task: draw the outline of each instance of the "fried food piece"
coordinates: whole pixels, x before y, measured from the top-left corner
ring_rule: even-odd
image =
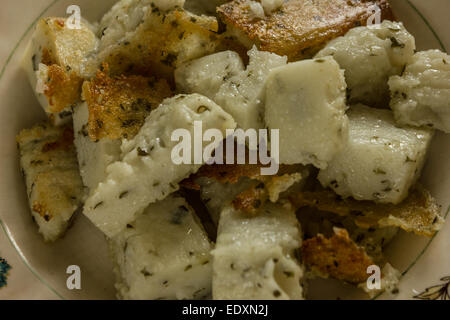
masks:
[[[38,94],[44,94],[48,102],[48,107],[46,110],[50,119],[54,123],[56,123],[56,114],[61,112],[66,108],[75,105],[79,100],[83,79],[78,76],[75,72],[68,72],[60,66],[56,64],[53,64],[48,66],[41,64],[38,72],[40,81],[38,81]]]
[[[288,190],[295,184],[303,181],[309,174],[307,168],[300,165],[289,165],[281,166],[277,175],[270,176],[262,175],[260,170],[263,166],[259,164],[252,165],[248,164],[240,165],[215,165],[204,165],[197,173],[182,181],[181,186],[188,189],[197,190],[201,191],[201,196],[214,221],[218,221],[220,210],[226,204],[231,203],[235,209],[247,214],[255,214],[268,199],[274,204],[278,201],[282,193]]]
[[[71,109],[80,99],[82,80],[91,76],[95,71],[95,64],[90,57],[96,48],[98,41],[93,31],[93,27],[84,21],[80,21],[80,29],[72,29],[65,18],[48,17],[39,20],[27,48],[23,59],[22,66],[26,74],[39,102],[53,124],[60,125],[70,121]]]
[[[255,178],[260,176],[260,168],[263,167],[259,164],[245,164],[241,165],[237,164],[231,165],[206,165],[200,168],[198,172],[182,182],[182,186],[198,190],[201,188],[195,182],[197,179],[202,177],[211,178],[223,184],[227,183],[236,184],[241,177]]]
[[[125,73],[146,75],[152,74],[173,80],[173,71],[181,63],[213,53],[220,43],[219,37],[216,33],[218,29],[217,19],[211,17],[194,15],[181,9],[165,12],[156,7],[152,7],[147,10],[142,22],[133,30],[127,30],[123,37],[119,37],[112,42],[101,39],[101,49],[98,58],[99,62],[105,62],[110,64],[112,74],[121,74]],[[107,24],[104,29],[111,28]],[[112,24],[117,23],[113,20]]]
[[[375,28],[371,26],[354,28],[344,35],[329,42],[315,57],[323,58],[331,55],[345,72],[345,80],[347,84],[347,100],[348,104],[362,103],[373,107],[386,108],[389,103],[389,92],[388,81],[390,76],[401,75],[406,65],[410,63],[416,48],[414,36],[409,33],[401,22],[385,21]]]
[[[348,282],[354,284],[358,284],[366,281],[369,276],[367,273],[367,267],[374,264],[373,260],[369,257],[363,248],[357,246],[350,238],[348,232],[344,229],[334,228],[335,233],[331,238],[326,238],[320,234],[315,237],[305,240],[302,245],[301,251],[302,255],[302,259],[306,267],[315,273],[325,278],[330,277]]]
[[[406,65],[403,74],[394,76],[389,79],[389,86],[392,98],[390,105],[394,113],[396,121],[401,125],[423,126],[427,126],[441,130],[450,134],[450,55],[438,50],[429,50],[427,51],[419,52],[414,55],[411,63]]]
[[[22,130],[17,137],[17,141],[20,153],[20,163],[25,180],[32,216],[45,240],[51,242],[56,240],[62,236],[70,225],[71,220],[74,214],[81,205],[83,200],[84,194],[83,186],[79,172],[73,139],[73,131],[70,125],[55,127],[46,122],[29,129]]]
[[[426,128],[400,127],[395,123],[393,111],[373,108],[362,105],[353,105],[347,113],[349,121],[349,138],[343,147],[328,164],[327,168],[321,170],[317,178],[323,186],[330,188],[342,197],[352,197],[357,200],[368,200],[383,203],[400,204],[408,195],[409,191],[419,179],[426,161],[426,157],[430,148],[434,132]]]
[[[96,187],[106,176],[106,169],[108,165],[120,159],[122,138],[131,139],[137,134],[150,112],[158,107],[164,98],[172,96],[172,92],[165,80],[160,80],[139,76],[128,76],[108,77],[106,65],[103,71],[98,71],[97,76],[90,81],[85,82],[83,86],[83,95],[86,102],[76,107],[73,115],[75,135],[75,141],[81,174],[84,184],[91,189]]]
[[[233,205],[236,210],[240,210],[243,212],[252,214],[256,213],[263,203],[267,200],[269,200],[274,203],[277,202],[281,194],[286,191],[296,183],[301,181],[303,177],[301,173],[296,172],[292,173],[287,173],[283,175],[271,176],[260,176],[256,178],[260,183],[253,184],[250,188],[237,195],[233,201]]]
[[[250,129],[261,129],[265,128],[263,116],[264,112],[265,85],[271,71],[287,63],[287,59],[272,53],[260,51],[254,46],[247,54],[249,62],[244,71],[243,59],[235,52],[229,50],[204,57],[181,65],[175,72],[175,79],[178,89],[183,92],[203,94],[222,106],[224,110],[232,115],[239,127],[245,130]]]
[[[304,300],[304,291],[301,285],[304,277],[304,268],[296,258],[302,242],[302,232],[294,211],[289,205],[266,203],[260,210],[258,215],[250,217],[231,207],[227,206],[222,210],[218,230],[217,242],[215,248],[212,252],[213,258],[213,299],[224,300],[254,299],[259,300]]]
[[[189,11],[199,15],[205,14],[206,15],[215,15],[217,7],[227,2],[229,2],[229,0],[186,0],[185,5],[184,3],[184,8]]]
[[[203,122],[203,129],[207,130],[213,128],[219,130],[223,136],[228,129],[234,129],[236,124],[230,115],[223,111],[217,104],[205,97],[197,94],[190,95],[180,95],[167,99],[145,119],[145,124],[133,139],[124,141],[121,148],[122,154],[122,159],[111,164],[106,168],[107,176],[95,189],[91,190],[89,198],[85,201],[84,214],[110,238],[125,229],[127,224],[135,220],[149,204],[165,199],[170,194],[180,189],[178,183],[196,172],[200,169],[201,164],[176,164],[173,156],[175,147],[179,144],[171,138],[174,131],[180,128],[187,130],[192,137],[194,135],[195,121]],[[212,147],[217,147],[220,141],[212,143]],[[192,143],[188,146],[193,148]]]
[[[152,110],[156,109],[163,100],[169,97],[173,94],[166,80],[160,80],[139,76],[125,76],[109,77],[106,72],[98,71],[96,78],[84,83],[83,88],[83,98],[88,103],[89,112],[88,133],[93,142],[106,137],[113,139],[126,138],[130,139],[134,137],[142,126],[146,118]]]
[[[309,207],[313,207],[323,211],[334,213],[340,216],[349,216],[353,218],[356,225],[364,229],[388,227],[399,227],[408,232],[413,232],[418,235],[431,237],[442,227],[444,220],[440,213],[440,209],[429,192],[420,186],[416,186],[410,193],[408,197],[400,205],[384,204],[379,204],[369,201],[358,201],[351,198],[343,199],[330,190],[321,190],[310,192],[301,192],[290,196],[290,200],[296,208]]]
[[[267,199],[274,203],[278,201],[280,194],[287,190],[296,183],[301,181],[306,174],[303,166],[297,165],[289,165],[281,166],[277,175],[271,176],[261,175],[261,168],[264,166],[260,164],[242,164],[244,165],[235,164],[233,165],[204,165],[197,173],[182,181],[181,186],[185,188],[196,190],[200,190],[201,186],[196,182],[202,178],[212,179],[222,184],[236,185],[241,178],[247,178],[254,181],[246,189],[235,196],[232,202],[235,209],[247,213],[254,214]]]
[[[127,225],[125,229],[109,241],[114,264],[119,298],[127,300],[151,300],[200,299],[209,296],[211,292],[212,266],[210,253],[212,246],[205,231],[199,222],[195,212],[189,205],[184,198],[174,194],[163,200],[150,205],[135,221]]]
[[[394,19],[388,0],[357,1],[335,0],[291,0],[284,3],[279,10],[275,11],[271,15],[256,16],[251,8],[252,1],[244,0],[236,0],[219,7],[217,11],[220,19],[227,27],[227,33],[235,37],[243,44],[250,48],[255,43],[262,51],[269,51],[281,55],[287,55],[290,61],[294,61],[310,56],[319,50],[326,42],[344,34],[350,29],[356,26],[366,25],[368,20],[374,13],[374,4],[381,8],[381,19],[393,20]]]
[[[281,164],[301,164],[306,165],[311,164],[318,168],[325,169],[335,156],[344,149],[348,141],[349,125],[349,120],[346,114],[348,107],[346,103],[346,84],[343,71],[332,57],[327,58],[306,60],[288,64],[271,71],[266,83],[265,108],[264,113],[265,123],[269,129],[279,130],[279,158]]]

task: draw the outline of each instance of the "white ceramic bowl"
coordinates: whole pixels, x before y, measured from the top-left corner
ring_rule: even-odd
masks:
[[[15,21],[10,30],[0,30],[0,46],[14,46],[0,70],[0,91],[1,103],[0,130],[1,134],[0,165],[1,178],[0,189],[0,224],[10,243],[2,243],[0,246],[12,245],[21,257],[26,266],[42,283],[53,291],[58,297],[66,299],[109,299],[115,297],[112,272],[105,240],[100,232],[83,216],[79,215],[64,239],[50,245],[44,243],[31,219],[27,202],[24,184],[19,170],[15,136],[21,129],[29,127],[45,117],[33,95],[25,76],[20,69],[20,61],[34,24],[38,18],[45,16],[65,16],[68,5],[76,3],[81,7],[83,17],[96,22],[115,0],[94,1],[90,0],[27,0],[15,1],[7,0],[2,2],[2,15],[7,12],[16,14],[7,21]],[[392,265],[403,272],[398,299],[411,299],[415,295],[430,286],[442,284],[441,278],[450,276],[450,224],[447,220],[444,229],[431,239],[416,236],[402,232],[389,246],[386,254]],[[450,46],[450,36],[447,32],[450,26],[447,16],[450,12],[450,0],[429,0],[425,1],[391,0],[396,15],[416,37],[419,50],[434,48],[446,50],[445,45]],[[450,203],[450,136],[439,133],[434,140],[429,160],[425,168],[422,181],[442,206],[442,211],[446,213]],[[366,298],[360,291],[335,281],[315,280],[311,286],[310,297],[315,299],[356,298]],[[66,268],[70,265],[79,265],[82,271],[82,290],[69,291],[66,286]],[[20,286],[26,290],[27,285],[15,277],[17,283],[10,282],[9,287]],[[17,30],[25,30],[22,36],[11,39],[12,34],[17,34]],[[21,298],[20,292],[16,291],[15,295],[7,298]],[[21,16],[20,11],[28,12]]]

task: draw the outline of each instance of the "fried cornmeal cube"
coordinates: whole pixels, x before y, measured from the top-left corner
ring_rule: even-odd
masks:
[[[419,52],[414,55],[411,63],[407,65],[402,75],[394,76],[390,78],[389,83],[391,94],[391,101],[390,105],[394,113],[397,122],[401,125],[426,126],[435,128],[450,134],[450,56],[447,54],[438,50],[428,50],[430,51]]]
[[[31,85],[42,107],[54,125],[64,124],[71,121],[71,109],[80,99],[83,79],[94,74],[95,64],[90,57],[96,49],[98,42],[92,27],[86,22],[80,20],[80,28],[72,28],[68,23],[68,19],[51,17],[39,20],[27,48],[22,64]]]
[[[401,22],[385,21],[378,25],[354,28],[345,35],[331,41],[317,54],[316,58],[332,56],[345,71],[346,82],[348,87],[347,96],[350,104],[361,103],[374,107],[386,108],[389,101],[389,94],[388,81],[390,76],[400,75],[412,58],[415,50],[415,39],[405,28]]]
[[[95,188],[106,176],[106,169],[108,165],[120,159],[122,139],[131,139],[137,134],[144,123],[146,118],[153,110],[157,108],[164,99],[172,95],[172,91],[165,80],[139,76],[125,76],[109,77],[106,71],[98,71],[96,77],[84,83],[83,88],[83,97],[86,101],[75,108],[73,118],[74,122],[75,140],[81,175],[84,183],[89,189]]]
[[[213,100],[234,117],[239,127],[245,129],[264,129],[264,100],[265,84],[271,70],[287,63],[286,57],[282,57],[272,53],[260,51],[255,47],[248,51],[249,63],[245,71],[241,59],[237,53],[232,51],[227,51],[214,54],[186,63],[177,68],[175,72],[175,78],[178,88],[189,93],[200,93],[207,96]]]
[[[212,245],[204,229],[194,211],[187,203],[185,199],[175,194],[146,208],[141,216],[135,221],[127,225],[126,229],[110,240],[110,246],[115,267],[114,268],[117,278],[116,286],[119,298],[137,300],[186,299],[198,299],[207,297],[211,294],[212,266],[210,252]]]
[[[25,180],[28,198],[32,216],[46,242],[52,242],[63,236],[65,232],[70,225],[72,217],[81,206],[84,198],[84,189],[79,172],[75,149],[73,142],[73,131],[70,125],[55,127],[46,122],[37,125],[30,129],[25,129],[20,132],[17,139],[20,155],[20,163]]]
[[[265,122],[270,130],[279,130],[279,151],[281,164],[312,164],[319,168],[326,168],[328,164],[333,158],[347,143],[348,133],[348,119],[345,113],[347,109],[345,98],[346,85],[343,72],[333,58],[328,57],[320,59],[305,60],[289,64],[272,70],[269,75],[266,86],[265,107]]]
[[[320,172],[318,178],[323,186],[332,188],[337,194],[345,198],[352,197],[357,200],[371,200],[381,203],[388,203],[397,204],[402,202],[408,195],[411,188],[420,176],[433,135],[433,130],[410,127],[398,127],[394,119],[393,113],[389,110],[370,108],[363,105],[354,105],[348,113],[349,121],[349,140],[345,147],[332,159],[327,168]]]
[[[97,60],[100,65],[103,61],[109,64],[113,74],[133,73],[147,75],[151,74],[173,80],[173,70],[181,63],[213,53],[220,44],[219,38],[217,34],[218,26],[216,17],[199,16],[189,12],[180,7],[185,1],[132,1],[119,1],[108,14],[107,13],[100,23],[100,45]]]
[[[173,149],[180,143],[171,139],[173,132],[178,129],[185,129],[182,131],[194,137],[195,123],[200,124],[205,131],[212,128],[218,130],[226,138],[226,129],[234,129],[236,125],[232,117],[211,100],[198,94],[180,95],[164,100],[162,104],[147,117],[143,126],[135,137],[122,143],[122,158],[108,166],[106,170],[107,176],[96,188],[92,189],[84,207],[84,214],[109,237],[113,237],[125,228],[127,224],[135,220],[149,204],[165,199],[169,195],[179,189],[179,183],[193,173],[197,172],[204,163],[204,157],[198,164],[190,158],[184,163],[174,162]],[[212,151],[220,144],[221,140],[211,143]],[[189,143],[190,150],[194,150],[193,144]]]
[[[256,44],[260,50],[272,52],[282,56],[287,56],[290,61],[296,61],[311,56],[321,48],[324,44],[332,39],[345,34],[350,29],[356,26],[365,25],[374,12],[375,4],[381,9],[381,19],[393,19],[389,3],[385,0],[361,1],[328,0],[308,1],[289,0],[284,2],[280,8],[278,3],[271,6],[263,1],[264,8],[258,1],[240,0],[234,0],[219,7],[217,11],[220,19],[227,27],[227,35],[235,38],[248,48]]]
[[[261,208],[259,213],[253,216],[249,216],[231,206],[227,206],[223,209],[220,217],[216,247],[212,252],[213,258],[213,298],[221,300],[236,300],[245,299],[268,300],[304,300],[304,293],[301,283],[304,273],[302,265],[297,261],[295,252],[301,247],[302,237],[300,226],[293,210],[280,204],[268,203]]]

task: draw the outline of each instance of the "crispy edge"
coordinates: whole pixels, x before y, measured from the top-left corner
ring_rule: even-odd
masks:
[[[43,122],[29,129],[23,129],[15,139],[19,145],[19,149],[36,140],[43,139],[51,132],[53,137],[47,140],[40,149],[39,156],[31,161],[30,166],[36,167],[45,163],[49,164],[54,157],[61,157],[62,154],[73,157],[75,166],[77,164],[73,129],[71,123],[60,127],[55,127],[47,122]],[[34,201],[31,205],[31,209],[38,214],[47,222],[51,221],[56,214],[50,210],[52,206],[48,200],[53,194],[49,195],[47,191],[52,184],[52,179],[55,178],[51,171],[44,171],[36,174],[35,180],[33,185],[36,185],[35,189],[44,190],[39,192],[38,201]],[[73,180],[78,178],[78,185],[83,186],[77,170],[76,172],[66,172],[63,174],[71,176]],[[72,201],[75,199],[69,199]]]
[[[89,136],[93,142],[106,137],[113,139],[126,138],[128,139],[133,138],[138,132],[144,123],[146,118],[153,110],[157,108],[164,99],[172,96],[172,92],[166,80],[139,76],[138,75],[110,77],[107,75],[108,67],[104,66],[102,71],[98,71],[95,78],[85,82],[83,85],[83,98],[87,102],[89,111],[88,130]]]
[[[318,236],[308,239],[303,242],[301,250],[302,256],[302,260],[307,267],[316,274],[322,277],[326,278],[330,277],[354,284],[364,283],[369,276],[367,273],[367,268],[374,264],[373,260],[369,257],[363,248],[357,246],[350,238],[348,232],[344,229],[335,228],[335,233],[332,237],[326,238],[320,234]]]
[[[217,11],[220,20],[229,27],[248,38],[249,42],[257,45],[260,50],[273,52],[279,55],[287,55],[290,62],[311,56],[316,52],[327,42],[344,34],[353,27],[366,25],[368,18],[374,13],[368,9],[375,4],[380,7],[382,20],[395,20],[391,8],[387,0],[378,0],[361,2],[337,1],[327,1],[326,6],[320,7],[313,2],[315,10],[311,10],[308,1],[290,1],[286,3],[277,11],[263,19],[254,19],[251,15],[245,0],[236,0],[219,7]],[[311,21],[302,26],[298,21]],[[316,15],[318,10],[322,13],[325,17]],[[323,19],[329,24],[323,25]]]
[[[236,196],[236,197],[232,202],[234,208],[248,214],[253,214],[257,213],[262,204],[268,200],[272,202],[277,202],[281,193],[288,190],[291,186],[302,179],[302,175],[297,172],[292,174],[285,173],[287,174],[272,176],[259,176],[255,177],[255,183],[249,188]]]
[[[392,226],[399,227],[408,232],[413,232],[418,235],[431,237],[442,227],[444,220],[440,213],[440,209],[436,202],[428,191],[421,186],[417,185],[410,193],[408,197],[400,205],[384,204],[377,204],[371,201],[358,201],[351,198],[343,199],[332,191],[323,189],[309,192],[301,192],[290,196],[291,203],[297,208],[308,207],[312,207],[322,211],[329,212],[342,216],[352,216],[357,226],[366,229],[373,227],[385,227]]]
[[[111,53],[105,57],[103,62],[109,63],[113,74],[123,74],[156,75],[168,79],[172,84],[174,81],[173,76],[173,72],[176,67],[186,61],[180,58],[185,51],[185,47],[181,45],[183,41],[191,37],[196,37],[201,41],[206,55],[214,53],[221,43],[221,36],[217,33],[218,29],[217,20],[200,16],[195,16],[182,9],[178,9],[165,13],[154,8],[149,14],[155,16],[147,19],[150,22],[142,24],[136,32],[139,38],[135,38],[122,44]],[[129,61],[129,63],[124,63],[124,61]],[[200,56],[192,58],[200,58]]]
[[[49,113],[57,113],[63,111],[65,108],[73,106],[78,102],[81,96],[81,90],[83,79],[74,72],[66,72],[66,70],[55,64],[48,66],[48,78],[45,84],[46,86],[44,93],[47,98],[49,105]]]
[[[196,182],[197,179],[204,177],[213,179],[222,184],[235,184],[243,177],[250,178],[256,182],[246,190],[236,196],[232,203],[235,209],[251,215],[257,213],[262,204],[276,193],[279,185],[287,181],[292,181],[291,185],[298,181],[303,177],[298,172],[299,168],[295,165],[284,165],[279,168],[278,175],[270,176],[261,175],[261,170],[264,166],[260,164],[247,164],[219,165],[215,164],[202,166],[199,171],[180,183],[183,188],[194,190],[200,190],[200,186]]]

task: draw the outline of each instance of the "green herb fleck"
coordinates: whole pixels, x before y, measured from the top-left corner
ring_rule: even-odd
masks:
[[[161,60],[162,63],[170,67],[172,67],[174,62],[177,60],[177,56],[174,54],[170,53],[164,58],[166,59]]]
[[[149,156],[149,153],[145,150],[139,147],[137,149],[138,156],[142,157]]]
[[[179,225],[182,223],[183,218],[187,216],[189,211],[187,207],[183,205],[179,207],[178,207],[175,212],[173,212],[172,216],[170,221],[172,224]]]
[[[102,201],[98,203],[94,206],[93,210],[94,209],[95,210],[96,209],[100,206],[103,205],[104,202]]]
[[[197,109],[197,113],[201,114],[205,112],[210,110],[209,108],[203,105],[201,106]]]
[[[141,272],[145,277],[152,276],[154,275],[150,272],[148,272],[146,268],[145,268],[141,270]]]
[[[374,168],[373,172],[378,175],[386,175],[386,173],[383,169],[379,168],[375,169]]]
[[[191,269],[192,269],[192,265],[187,265],[184,269],[185,272]]]
[[[395,37],[391,37],[390,39],[392,44],[391,45],[392,48],[398,47],[401,48],[405,48],[405,44],[398,41]]]

